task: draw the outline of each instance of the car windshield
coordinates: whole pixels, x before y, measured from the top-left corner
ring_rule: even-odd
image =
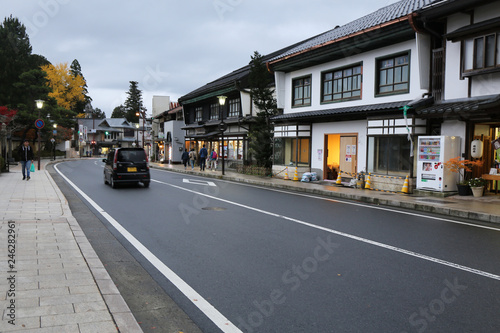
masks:
[[[119,150],[118,153],[118,159],[119,161],[140,162],[146,162],[146,158],[145,154],[143,150]]]

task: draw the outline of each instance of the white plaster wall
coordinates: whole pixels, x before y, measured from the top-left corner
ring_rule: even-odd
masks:
[[[357,173],[366,169],[366,160],[367,138],[366,136],[367,120],[360,120],[358,121],[330,122],[326,123],[317,123],[312,125],[312,140],[311,144],[312,148],[311,157],[311,169],[319,169],[323,170],[325,154],[324,138],[325,134],[340,134],[347,133],[351,134],[355,132],[358,136],[357,149]],[[318,161],[318,156],[317,149],[323,149],[323,159]]]
[[[240,91],[240,95],[242,110],[242,117],[253,114],[252,113],[253,107],[252,103],[253,103],[251,99],[250,94],[242,91],[241,93]]]
[[[168,96],[153,96],[152,103],[152,115],[153,117],[161,113],[162,112],[169,110],[170,106],[170,97]]]
[[[474,23],[476,23],[494,18],[499,16],[500,12],[500,1],[495,1],[495,2],[482,6],[478,7],[474,12]]]
[[[366,105],[383,103],[406,100],[412,100],[420,97],[428,90],[420,89],[419,57],[415,39],[363,53],[357,54],[338,60],[307,68],[285,74],[285,80],[280,79],[277,84],[284,82],[285,87],[284,92],[279,85],[277,91],[284,93],[284,98],[278,93],[280,103],[284,104],[284,113],[291,113],[327,109],[338,108],[361,105]],[[362,61],[363,67],[362,99],[353,101],[334,103],[321,104],[321,72],[324,71],[355,64]],[[376,58],[401,52],[410,50],[410,92],[406,94],[402,94],[380,97],[375,97],[375,74]],[[312,75],[311,106],[305,107],[292,108],[292,79],[308,75]]]
[[[468,79],[460,79],[460,69],[461,67],[460,62],[461,42],[454,42],[448,41],[446,45],[445,77],[445,89],[444,98],[447,99],[468,98]],[[447,31],[450,32],[469,24],[470,20],[470,16],[465,14],[456,14],[450,16],[447,21]]]
[[[441,135],[448,136],[457,136],[461,137],[461,154],[465,153],[465,150],[464,139],[466,136],[466,123],[462,121],[456,120],[446,120],[442,123],[441,130]]]
[[[500,72],[491,74],[476,76],[472,78],[471,95],[472,97],[477,96],[482,96],[498,94],[500,93]]]

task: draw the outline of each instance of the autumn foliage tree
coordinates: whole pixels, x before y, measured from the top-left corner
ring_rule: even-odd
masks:
[[[70,70],[67,63],[53,65],[51,64],[40,67],[41,69],[47,73],[48,86],[52,88],[52,92],[49,93],[49,97],[52,97],[56,99],[58,106],[62,107],[68,110],[72,110],[78,101],[85,101],[85,88],[86,84],[85,81],[81,75],[74,76]]]

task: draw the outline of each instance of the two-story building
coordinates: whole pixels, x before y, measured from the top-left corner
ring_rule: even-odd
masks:
[[[274,117],[275,154],[274,167],[276,172],[284,167],[291,166],[298,168],[299,172],[314,171],[326,180],[341,169],[345,177],[364,171],[373,174],[372,184],[388,190],[400,189],[405,175],[414,175],[415,136],[428,133],[428,123],[415,115],[415,110],[432,102],[429,70],[432,46],[429,34],[418,29],[416,10],[436,1],[403,0],[380,9],[374,12],[309,40],[270,60],[268,65],[275,75],[278,104],[284,114]]]
[[[246,65],[195,90],[179,98],[179,102],[183,107],[185,127],[185,147],[189,150],[194,148],[197,153],[204,144],[209,151],[213,149],[221,156],[223,147],[225,162],[229,168],[237,164],[241,164],[252,159],[248,152],[248,131],[258,111],[252,101],[248,79],[251,69],[251,65]],[[261,56],[264,62],[278,55],[295,46],[295,44],[267,55]],[[222,106],[218,96],[224,96],[225,100]]]
[[[459,1],[444,1],[422,8],[418,13],[422,28],[429,33],[433,41],[431,76],[435,82],[432,93],[435,103],[431,106],[417,110],[416,114],[434,126],[436,132],[443,135],[459,135],[462,139],[462,156],[470,160],[472,156],[471,145],[474,140],[481,140],[482,155],[478,158],[483,161],[483,168],[474,170],[474,178],[488,173],[498,166],[500,155],[500,1],[483,1],[461,0]]]

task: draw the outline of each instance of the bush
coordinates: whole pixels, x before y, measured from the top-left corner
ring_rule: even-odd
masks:
[[[272,173],[271,168],[261,167],[254,165],[246,165],[238,164],[236,167],[237,172],[239,173],[251,175],[262,176],[270,176]]]

